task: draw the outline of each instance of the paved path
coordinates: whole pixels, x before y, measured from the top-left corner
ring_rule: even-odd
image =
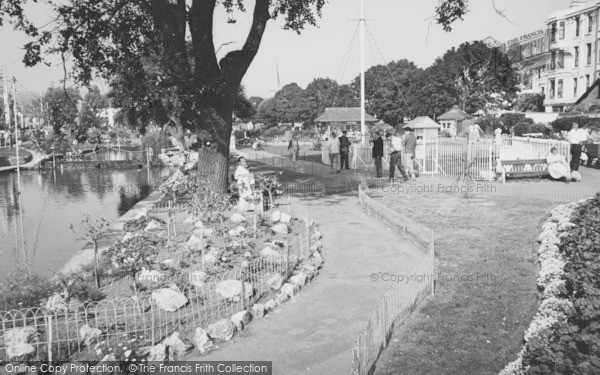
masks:
[[[19,165],[21,169],[32,169],[37,167],[39,163],[45,156],[36,151],[32,150],[26,150],[32,154],[32,159],[30,162]],[[16,172],[16,165],[12,166],[0,167],[0,172],[6,172],[15,170]]]
[[[423,254],[421,250],[401,240],[360,209],[355,194],[334,196],[302,201],[309,206],[311,216],[320,227],[323,234],[323,255],[325,262],[320,274],[293,299],[265,317],[252,322],[247,329],[239,333],[234,341],[203,357],[202,360],[264,360],[273,361],[273,374],[279,375],[304,374],[345,374],[349,372],[352,346],[364,328],[377,299],[391,284],[370,281],[370,274],[380,272],[407,272]]]

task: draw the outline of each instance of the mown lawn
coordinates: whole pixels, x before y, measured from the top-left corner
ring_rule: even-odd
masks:
[[[538,268],[536,239],[551,209],[556,206],[556,202],[489,195],[476,195],[468,200],[459,194],[436,193],[412,194],[380,193],[374,194],[387,205],[435,229],[437,270],[441,275],[435,295],[427,300],[394,335],[388,347],[382,354],[377,364],[376,374],[496,374],[508,363],[514,360],[521,348],[522,338],[539,304],[536,285]],[[463,276],[464,281],[454,280],[455,276]]]

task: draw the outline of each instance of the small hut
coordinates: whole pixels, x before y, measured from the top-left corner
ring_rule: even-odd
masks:
[[[437,161],[438,155],[439,139],[438,137],[440,126],[437,122],[426,116],[420,116],[407,123],[403,128],[409,128],[414,129],[417,140],[417,146],[415,152],[415,157],[420,166],[421,171],[425,173],[437,173],[438,169],[438,165]]]
[[[325,112],[321,116],[314,120],[315,123],[326,126],[328,132],[334,131],[339,132],[343,130],[350,132],[360,132],[361,115],[361,111],[360,107],[331,107],[325,108]],[[365,123],[368,125],[374,125],[378,120],[373,116],[368,113],[365,113]]]
[[[475,118],[464,111],[456,107],[453,108],[437,118],[441,125],[442,130],[446,130],[454,137],[464,132],[469,127],[465,123],[465,121]]]

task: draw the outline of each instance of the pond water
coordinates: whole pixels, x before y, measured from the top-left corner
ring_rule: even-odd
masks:
[[[0,278],[26,265],[35,273],[47,276],[58,270],[86,243],[77,239],[81,237],[80,221],[87,215],[104,218],[112,223],[132,206],[158,187],[163,178],[170,174],[169,169],[156,169],[115,170],[94,168],[85,170],[71,170],[21,171],[21,199],[16,199],[17,181],[17,173],[0,173],[0,260]]]
[[[122,160],[140,160],[145,161],[145,152],[143,151],[119,150],[117,149],[111,149],[107,150],[103,150],[96,152],[83,155],[85,160],[103,161]]]

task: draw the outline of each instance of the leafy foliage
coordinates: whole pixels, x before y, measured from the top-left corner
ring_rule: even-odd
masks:
[[[146,228],[147,225],[152,221],[156,221],[161,224],[165,224],[165,222],[159,218],[151,216],[142,216],[140,218],[128,221],[124,223],[123,229],[125,232],[129,232],[133,233],[141,231]]]
[[[600,372],[600,255],[597,245],[600,241],[600,193],[594,198],[579,206],[575,211],[571,221],[574,225],[568,230],[559,247],[566,258],[565,277],[567,289],[565,295],[573,304],[575,311],[565,322],[558,322],[549,333],[547,341],[541,340],[535,341],[526,346],[523,364],[530,367],[528,374],[556,373],[593,374]]]
[[[581,127],[587,126],[591,129],[596,130],[600,130],[600,119],[596,118],[592,118],[587,116],[570,116],[566,117],[560,117],[551,123],[551,125],[555,132],[567,131],[571,130],[572,124],[577,123]]]

